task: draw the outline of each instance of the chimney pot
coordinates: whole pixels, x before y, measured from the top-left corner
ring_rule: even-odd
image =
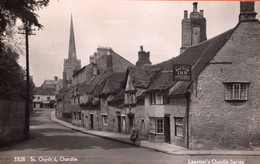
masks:
[[[186,10],[184,10],[184,19],[187,19],[188,17],[188,11]]]
[[[193,5],[193,12],[197,12],[197,7],[198,3],[196,2],[194,2]]]
[[[140,46],[140,51],[143,51],[143,46]]]
[[[200,10],[200,14],[203,19],[204,16],[204,11],[202,10]]]

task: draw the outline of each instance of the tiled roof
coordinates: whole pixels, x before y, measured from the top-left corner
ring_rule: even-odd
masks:
[[[117,103],[119,106],[124,104],[124,98],[125,92],[123,88],[120,88],[116,93],[113,99],[107,102],[110,104]]]
[[[149,69],[151,70],[146,69],[142,69],[134,67],[128,67],[128,74],[131,76],[132,82],[135,87],[144,88],[148,88],[157,73],[158,73],[159,69]]]
[[[34,95],[55,95],[55,88],[45,88],[45,89],[42,87],[35,87],[34,91]]]
[[[122,84],[125,78],[125,74],[127,73],[123,72],[124,73],[120,72],[122,73],[114,73],[110,75],[110,76],[106,78],[106,82],[103,88],[103,90],[101,94],[109,94],[113,93],[112,94],[117,92],[120,88],[121,86],[122,88]]]
[[[94,94],[96,96],[104,95],[109,94],[113,94],[117,92],[122,86],[123,82],[125,78],[125,72],[121,72],[119,73],[114,73],[107,77],[102,80],[96,88]]]
[[[59,79],[57,80],[46,80],[45,79],[44,84],[48,84],[47,85],[49,84],[50,85],[54,84],[52,85],[55,85],[62,81],[63,80]]]
[[[103,79],[111,74],[110,71],[106,71],[101,74],[96,76],[94,76],[89,80],[83,83],[78,85],[78,93],[81,94],[94,94],[94,91],[96,87]]]
[[[156,66],[162,68],[160,72],[156,77],[152,84],[150,86],[148,90],[162,90],[167,89],[171,87],[175,84],[176,84],[176,81],[173,81],[173,74],[172,70],[174,64],[187,64],[192,66],[192,80],[196,78],[198,75],[205,67],[218,51],[224,44],[225,42],[233,32],[233,29],[230,30],[211,39],[203,42],[197,45],[187,48],[185,51],[175,58],[169,60],[162,63]],[[183,84],[174,87],[176,90],[173,92],[183,93],[181,92],[186,92],[186,88],[189,86],[190,82],[178,82]]]

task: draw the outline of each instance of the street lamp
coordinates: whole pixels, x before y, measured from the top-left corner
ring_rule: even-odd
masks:
[[[36,35],[31,32],[36,30],[30,28],[29,24],[28,22],[24,24],[24,27],[20,27],[18,28],[19,32],[17,33],[25,35],[26,47],[26,101],[25,118],[25,126],[24,133],[26,138],[29,138],[30,135],[29,134],[30,115],[29,108],[30,99],[30,95],[29,86],[30,88],[29,82],[30,78],[29,73],[29,41],[28,36],[31,35]]]

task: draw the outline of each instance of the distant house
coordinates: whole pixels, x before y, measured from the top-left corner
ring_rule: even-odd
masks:
[[[56,103],[55,96],[56,95],[55,92],[55,88],[50,88],[36,87],[34,91],[33,108],[54,108]]]
[[[56,101],[55,97],[59,92],[62,88],[62,80],[55,76],[53,80],[49,79],[48,80],[44,80],[43,85],[42,83],[41,87],[36,87],[34,90],[33,108],[54,108],[56,105]]]
[[[42,87],[43,89],[48,88],[54,88],[55,90],[56,95],[59,91],[60,90],[61,90],[63,86],[61,85],[63,85],[63,81],[62,79],[58,79],[57,75],[56,77],[55,75],[54,80],[49,79],[44,81],[42,85]]]

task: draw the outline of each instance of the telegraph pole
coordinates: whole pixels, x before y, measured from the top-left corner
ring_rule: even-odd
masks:
[[[29,108],[30,100],[30,87],[29,83],[30,79],[29,72],[29,39],[29,35],[36,35],[32,33],[33,29],[32,30],[27,22],[24,26],[25,27],[18,28],[20,31],[17,33],[25,35],[26,47],[26,101],[25,118],[25,125],[24,134],[26,138],[29,138],[30,134],[29,126],[30,122],[30,112]]]

